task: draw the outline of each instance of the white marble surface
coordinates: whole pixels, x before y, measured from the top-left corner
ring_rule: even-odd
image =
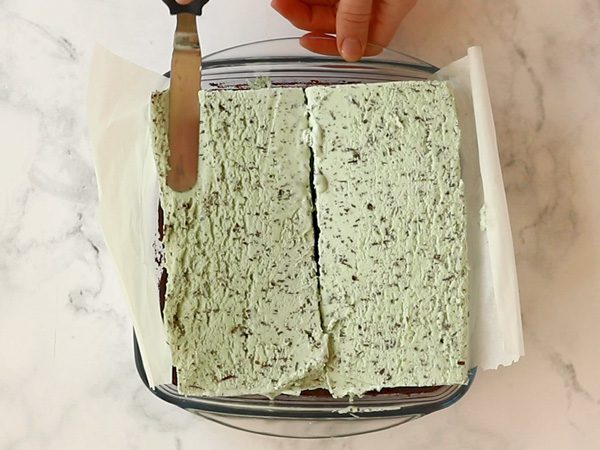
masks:
[[[312,442],[253,436],[204,421],[159,401],[143,388],[133,368],[130,324],[118,284],[97,223],[95,182],[85,124],[85,89],[92,44],[95,40],[122,55],[159,72],[168,66],[172,25],[160,0],[0,0],[0,309],[0,449],[309,449],[415,448],[434,449],[600,449],[600,360],[597,348],[600,337],[600,203],[596,197],[600,189],[600,4],[594,0],[503,0],[421,0],[400,31],[395,46],[440,66],[463,55],[468,45],[481,44],[485,52],[517,253],[527,354],[516,366],[480,374],[471,392],[456,406],[399,428],[364,437]],[[201,23],[205,52],[259,38],[295,34],[290,27],[269,10],[268,0],[212,0]]]

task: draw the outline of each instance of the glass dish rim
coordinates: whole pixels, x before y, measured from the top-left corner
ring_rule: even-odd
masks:
[[[320,410],[303,411],[299,405],[282,407],[280,412],[273,410],[273,400],[262,405],[244,409],[244,402],[238,402],[232,406],[225,400],[233,397],[186,397],[158,388],[150,389],[134,332],[134,351],[136,368],[145,385],[155,395],[165,401],[185,409],[196,411],[202,414],[212,414],[224,416],[269,419],[308,420],[388,419],[405,417],[410,415],[421,416],[449,407],[464,396],[472,384],[477,371],[476,367],[470,370],[467,383],[463,385],[447,386],[451,392],[441,399],[423,404],[401,405],[401,399],[397,400],[397,407],[388,406],[388,409],[377,409],[376,405],[373,410],[364,409],[356,411],[352,408],[353,403],[347,400],[326,398],[314,401],[317,403],[330,403],[329,407],[321,406]],[[321,67],[336,73],[359,74],[358,69],[375,70],[380,69],[406,69],[430,75],[439,70],[435,66],[406,54],[392,49],[382,49],[388,57],[381,59],[379,55],[363,59],[357,63],[348,63],[339,57],[312,54],[296,55],[225,57],[230,52],[267,44],[285,44],[291,42],[298,43],[299,37],[284,37],[241,44],[214,52],[206,56],[203,61],[203,70],[209,72],[214,69],[218,75],[219,69],[229,69],[234,67],[254,73],[252,69],[267,65],[303,64],[309,69]],[[243,71],[234,73],[246,78],[248,73]],[[389,56],[398,57],[398,61],[391,60]],[[289,69],[285,67],[281,70],[285,74]]]
[[[458,401],[468,392],[474,381],[477,371],[476,367],[469,370],[467,383],[463,385],[455,385],[450,396],[427,404],[402,406],[396,408],[367,410],[352,410],[352,401],[346,401],[342,399],[323,399],[318,402],[328,403],[335,401],[340,403],[344,402],[345,407],[337,409],[334,403],[329,409],[322,408],[305,412],[292,405],[288,406],[284,411],[269,409],[274,400],[268,400],[268,404],[250,409],[242,401],[235,406],[227,405],[227,400],[236,399],[243,400],[243,397],[208,397],[186,396],[165,391],[163,385],[154,388],[150,387],[144,367],[136,335],[133,331],[134,357],[136,369],[145,386],[154,395],[169,403],[184,409],[198,411],[202,413],[238,417],[261,419],[309,420],[346,420],[369,419],[387,419],[400,418],[406,416],[423,416],[451,406]],[[288,413],[294,409],[294,416]]]
[[[326,63],[333,62],[351,67],[353,66],[386,65],[397,67],[411,68],[432,74],[440,70],[437,66],[403,52],[387,47],[383,47],[370,44],[374,47],[378,47],[383,52],[401,59],[405,59],[414,61],[414,63],[401,62],[398,60],[385,59],[377,55],[370,57],[366,57],[355,63],[349,63],[337,56],[330,56],[311,53],[304,55],[292,55],[276,57],[254,57],[250,56],[246,57],[226,58],[221,57],[230,52],[254,46],[278,43],[284,44],[287,42],[298,42],[300,37],[289,36],[262,40],[236,45],[213,52],[203,57],[202,64],[202,69],[210,69],[240,65],[245,65],[249,63],[279,63],[288,62],[311,63]],[[324,39],[317,37],[312,37],[311,39]]]

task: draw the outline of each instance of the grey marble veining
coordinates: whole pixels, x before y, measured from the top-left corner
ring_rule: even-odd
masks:
[[[130,324],[115,273],[96,220],[97,193],[84,116],[88,68],[93,42],[97,41],[128,58],[159,72],[169,65],[172,24],[159,1],[0,0],[0,308],[0,449],[160,449],[360,449],[364,448],[483,449],[595,449],[600,447],[600,364],[597,348],[600,337],[600,203],[597,198],[600,187],[600,3],[593,0],[551,1],[421,0],[398,32],[395,47],[441,66],[463,55],[470,44],[483,47],[494,110],[517,256],[527,355],[515,366],[480,374],[468,396],[452,408],[402,427],[372,435],[342,440],[302,442],[249,435],[202,420],[157,400],[142,387],[133,367]],[[234,17],[227,3],[211,2],[201,25],[205,54],[230,45],[264,37],[297,34],[271,11],[267,1],[238,2]],[[231,32],[221,31],[229,20]]]

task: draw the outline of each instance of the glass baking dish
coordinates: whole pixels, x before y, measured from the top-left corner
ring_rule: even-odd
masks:
[[[471,369],[467,385],[459,385],[418,388],[404,387],[366,395],[358,399],[335,399],[325,395],[303,396],[280,395],[274,399],[258,396],[228,397],[200,397],[179,395],[175,384],[162,385],[150,391],[157,397],[203,417],[234,428],[267,435],[301,438],[337,437],[355,435],[390,428],[450,406],[464,396],[473,382],[477,370]],[[202,89],[246,89],[259,82],[268,82],[273,86],[305,86],[319,84],[366,83],[405,80],[427,80],[438,70],[435,66],[401,53],[383,48],[378,56],[365,58],[358,63],[348,63],[338,57],[317,55],[303,49],[298,38],[284,38],[246,44],[214,53],[203,59]],[[144,383],[149,386],[136,340],[134,335],[134,351],[137,370]]]

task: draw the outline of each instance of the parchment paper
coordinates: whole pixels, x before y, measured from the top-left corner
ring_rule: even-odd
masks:
[[[467,217],[467,236],[471,271],[469,283],[471,340],[471,365],[484,370],[510,365],[515,362],[524,354],[519,294],[512,237],[498,151],[495,131],[481,48],[470,47],[467,56],[448,65],[436,73],[436,78],[450,81],[454,91],[461,130],[461,165],[466,197]]]
[[[99,213],[106,243],[110,251],[122,284],[150,386],[171,383],[172,362],[159,307],[158,277],[155,251],[158,216],[158,177],[149,140],[149,102],[151,92],[167,87],[166,78],[121,59],[97,46],[93,59],[88,94],[88,115],[90,136],[94,152],[95,166],[99,192]]]
[[[89,120],[100,198],[100,216],[104,234],[122,283],[150,387],[171,382],[171,356],[159,309],[158,274],[155,258],[158,194],[158,180],[149,138],[149,100],[152,92],[167,87],[165,78],[122,59],[98,47],[93,60],[89,91]],[[514,363],[523,355],[523,346],[519,298],[512,240],[491,108],[480,48],[470,48],[467,56],[447,66],[436,74],[437,78],[450,80],[454,89],[462,132],[461,159],[467,204],[469,261],[471,268],[470,286],[471,318],[471,366],[486,370]],[[480,218],[483,206],[487,220],[482,224]]]

